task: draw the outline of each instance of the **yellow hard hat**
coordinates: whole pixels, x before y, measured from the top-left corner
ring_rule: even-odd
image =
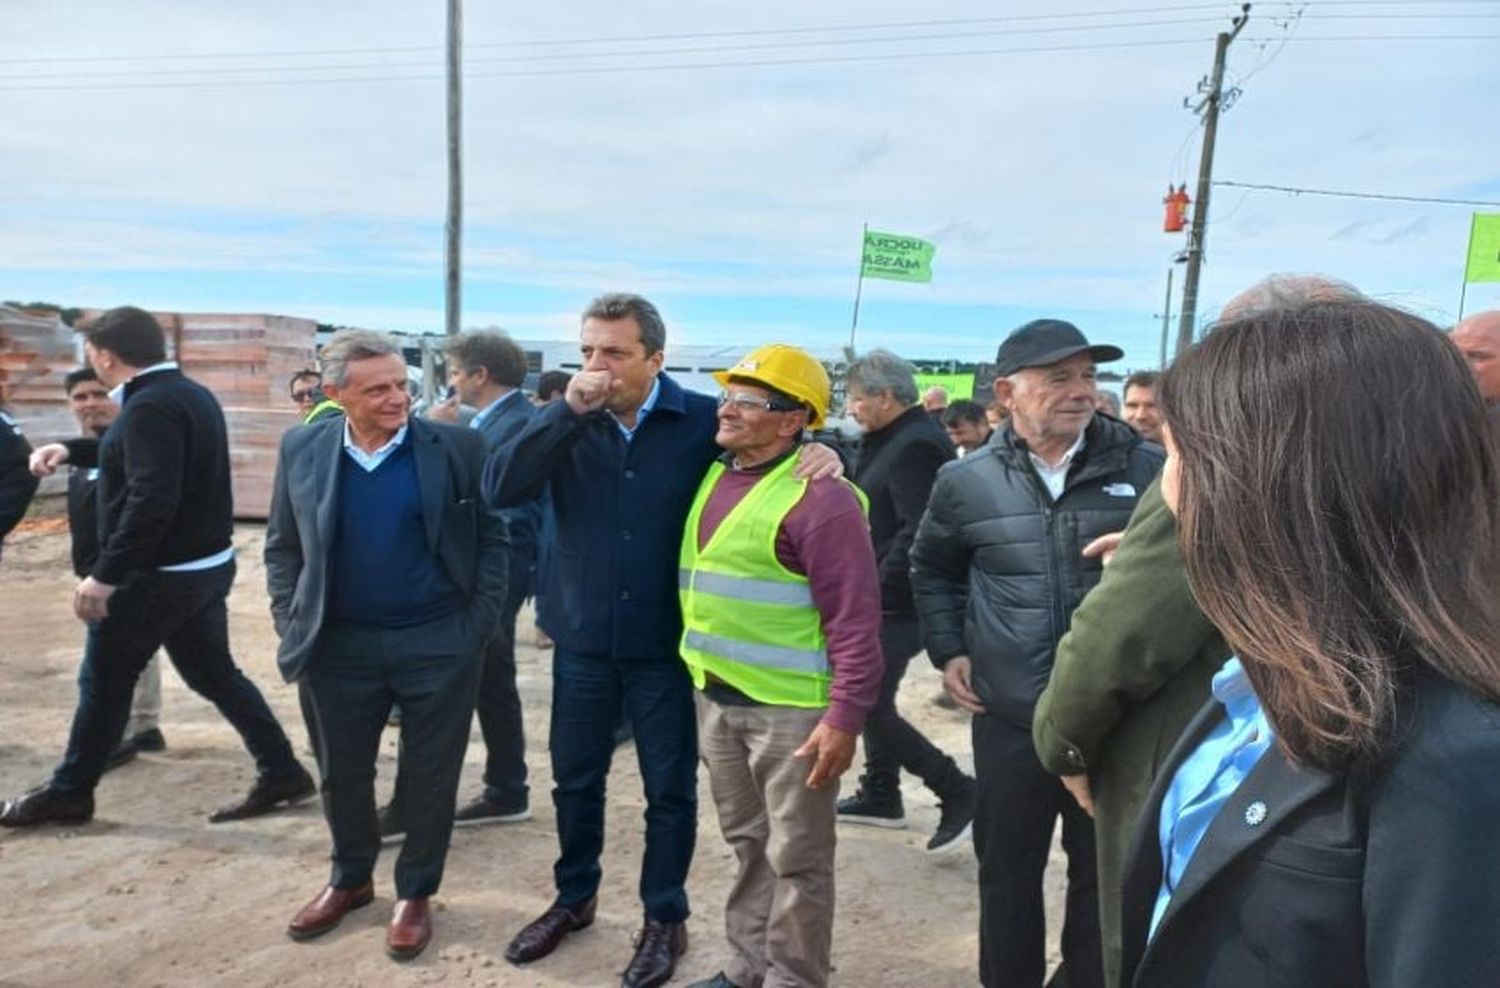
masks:
[[[823,365],[803,349],[788,344],[774,343],[757,348],[726,371],[713,372],[713,377],[725,387],[734,379],[761,384],[807,404],[811,410],[808,426],[815,429],[823,423],[831,401],[831,382]]]

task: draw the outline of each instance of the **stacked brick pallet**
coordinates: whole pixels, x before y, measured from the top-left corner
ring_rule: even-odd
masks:
[[[263,519],[267,516],[280,436],[301,419],[287,395],[287,382],[293,372],[313,366],[316,323],[306,319],[264,315],[157,314],[173,343],[184,372],[213,391],[224,409],[229,432],[236,518]]]
[[[229,433],[236,518],[261,520],[267,515],[279,436],[300,419],[287,397],[286,382],[295,370],[313,366],[316,324],[309,320],[278,316],[156,313],[168,336],[169,350],[188,375],[212,390],[225,410]],[[0,383],[5,385],[6,400],[34,444],[72,436],[77,432],[62,390],[63,375],[78,364],[76,336],[54,316],[0,307]]]

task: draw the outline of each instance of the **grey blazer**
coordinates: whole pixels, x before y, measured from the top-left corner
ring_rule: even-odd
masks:
[[[288,430],[281,440],[264,553],[273,622],[281,640],[277,661],[285,680],[292,681],[302,676],[323,624],[335,527],[339,468],[343,452],[344,417],[338,416]],[[480,489],[487,444],[478,431],[415,419],[408,420],[429,546],[449,576],[470,598],[469,615],[477,628],[491,628],[497,622],[506,591],[508,542],[500,512],[487,508]]]

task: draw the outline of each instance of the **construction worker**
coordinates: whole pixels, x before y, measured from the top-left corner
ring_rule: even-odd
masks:
[[[734,849],[740,866],[725,909],[726,936],[733,951],[727,968],[694,988],[747,988],[826,985],[829,971],[834,905],[835,808],[839,777],[851,764],[857,738],[879,694],[883,665],[879,644],[881,590],[862,495],[845,479],[804,480],[792,474],[804,430],[820,426],[830,401],[830,382],[822,365],[800,348],[776,343],[761,347],[715,378],[726,388],[719,399],[717,442],[726,452],[708,468],[688,517],[679,558],[684,629],[681,651],[696,690],[699,742],[724,837]]]

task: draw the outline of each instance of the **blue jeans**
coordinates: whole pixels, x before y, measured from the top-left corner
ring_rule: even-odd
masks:
[[[554,871],[559,905],[578,907],[596,895],[602,873],[600,860],[604,839],[606,781],[615,747],[615,729],[623,714],[632,723],[647,807],[645,844],[639,888],[647,919],[682,923],[690,913],[684,885],[693,855],[697,829],[697,744],[693,690],[685,665],[674,655],[648,659],[619,659],[575,653],[558,646],[555,651],[550,741],[560,852]]]
[[[50,786],[62,791],[84,793],[94,791],[109,755],[122,739],[137,678],[162,644],[186,685],[213,703],[239,734],[254,758],[261,776],[288,776],[300,770],[284,732],[256,686],[237,668],[229,651],[225,600],[236,571],[233,561],[208,570],[171,573],[150,570],[133,574],[110,599],[108,616],[88,628],[84,657],[78,677],[79,696],[64,761],[56,768]]]

